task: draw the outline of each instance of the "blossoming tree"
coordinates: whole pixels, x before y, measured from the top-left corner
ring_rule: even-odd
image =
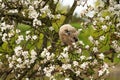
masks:
[[[74,0],[74,2],[72,6],[68,12],[66,13],[63,12],[59,9],[57,7],[59,0],[0,0],[0,79],[15,79],[19,80],[24,79],[28,80],[29,79],[39,79],[41,80],[45,78],[52,80],[59,79],[61,80],[62,78],[66,80],[72,79],[75,80],[80,80],[88,78],[91,79],[96,79],[100,78],[104,75],[108,74],[110,65],[107,64],[108,61],[114,62],[114,59],[116,59],[116,57],[120,58],[120,15],[119,10],[120,12],[120,7],[119,0],[113,0],[113,3],[109,0],[104,1],[100,0],[96,1],[96,8],[91,7],[93,6],[87,5],[87,0],[80,1],[78,0]],[[86,37],[88,43],[85,42],[80,39],[77,43],[73,43],[73,50],[70,51],[68,46],[65,47],[61,46],[59,39],[58,32],[59,28],[61,25],[69,22],[75,9],[78,6],[76,5],[80,5],[87,6],[87,8],[81,15],[81,17],[87,18],[87,21],[80,22],[81,27],[83,31],[84,32],[80,34],[84,34],[85,31],[89,28],[91,28],[93,32],[88,36],[90,37]]]

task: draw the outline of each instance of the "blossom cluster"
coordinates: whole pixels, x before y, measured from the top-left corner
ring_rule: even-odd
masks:
[[[106,52],[111,52],[108,54],[114,54],[112,53],[118,54],[117,57],[120,58],[120,46],[119,42],[120,34],[120,21],[119,4],[114,3],[109,5],[106,10],[104,1],[100,0],[96,1],[96,8],[93,6],[87,5],[87,0],[75,0],[73,1],[77,1],[77,5],[79,5],[86,6],[86,10],[81,13],[81,17],[84,17],[89,19],[83,23],[83,29],[79,29],[83,34],[85,29],[87,31],[89,27],[93,30],[91,34],[88,34],[86,38],[87,40],[85,41],[80,39],[79,41],[69,46],[61,46],[58,39],[58,33],[57,35],[58,28],[62,23],[61,23],[66,14],[62,13],[60,12],[62,11],[57,10],[57,5],[59,1],[60,0],[4,0],[0,0],[0,11],[3,13],[0,13],[0,75],[8,77],[12,73],[13,78],[20,79],[18,80],[24,79],[29,80],[29,78],[39,76],[38,78],[45,77],[46,77],[52,80],[57,80],[56,76],[62,76],[64,80],[79,79],[83,79],[87,77],[89,79],[97,79],[96,76],[99,78],[105,75],[105,74],[108,75],[109,71],[109,66],[106,61],[105,63],[106,56]],[[4,73],[5,72],[1,70],[5,70],[8,74]],[[112,58],[113,56],[109,57]],[[88,24],[89,26],[86,25]]]
[[[42,61],[45,63],[50,60],[54,60],[53,59],[55,55],[54,53],[51,53],[47,50],[49,49],[44,48],[44,49],[41,54],[41,56],[44,60]]]
[[[17,69],[27,68],[25,67],[30,68],[30,65],[34,63],[37,58],[37,54],[34,49],[29,52],[30,51],[23,51],[22,47],[19,45],[20,46],[16,46],[14,49],[14,54],[16,54],[11,56],[7,55],[6,54],[6,58],[8,58],[9,66],[9,68],[13,68],[13,66],[16,70]]]
[[[91,45],[95,45],[92,48],[93,52],[97,53],[96,52],[102,53],[103,52],[98,52],[102,49],[102,45],[106,45],[110,44],[110,48],[111,46],[117,54],[118,53],[120,52],[119,50],[120,44],[119,45],[119,40],[120,36],[119,38],[120,29],[119,22],[120,24],[119,18],[120,14],[119,13],[119,8],[118,8],[120,5],[114,2],[110,1],[110,3],[108,7],[106,9],[105,6],[106,8],[105,2],[100,0],[101,1],[98,1],[96,0],[95,5],[92,7],[91,5],[89,10],[89,8],[87,8],[88,10],[84,12],[84,14],[88,14],[90,15],[86,15],[88,18],[87,24],[86,22],[84,25],[89,24],[91,24],[91,20],[90,22],[89,19],[90,18],[92,19],[92,23],[91,27],[92,27],[94,31],[93,33],[97,34],[95,35],[91,35],[88,37],[89,41],[93,44]],[[91,8],[93,12],[94,10],[94,13],[91,12]],[[92,15],[94,16],[91,16]]]

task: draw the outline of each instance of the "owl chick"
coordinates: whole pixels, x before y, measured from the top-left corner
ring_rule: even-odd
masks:
[[[76,28],[75,28],[69,24],[65,24],[61,26],[59,30],[59,37],[63,45],[66,45],[71,46],[73,42],[74,43],[78,41],[78,39],[79,32],[80,31],[76,30]]]

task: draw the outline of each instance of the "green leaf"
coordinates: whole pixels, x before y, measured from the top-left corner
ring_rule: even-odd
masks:
[[[10,48],[8,43],[6,42],[4,42],[0,50],[4,53],[12,54],[13,52],[14,51]]]
[[[5,50],[9,49],[8,48],[8,43],[6,42],[5,41],[2,45],[2,49]]]
[[[108,10],[105,10],[101,11],[102,18],[103,17],[110,16],[111,14]]]

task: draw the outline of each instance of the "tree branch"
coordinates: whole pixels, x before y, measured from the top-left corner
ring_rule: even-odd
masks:
[[[63,24],[67,24],[69,22],[72,17],[74,11],[77,5],[77,1],[75,0],[72,6],[66,15],[66,17],[63,23]]]

